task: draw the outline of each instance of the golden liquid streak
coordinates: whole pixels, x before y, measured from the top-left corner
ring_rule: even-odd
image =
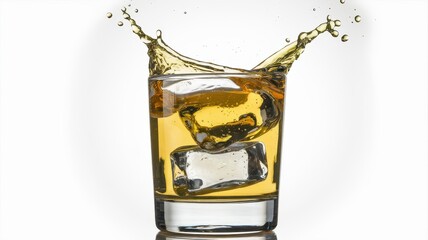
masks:
[[[321,34],[328,31],[334,38],[340,34],[334,29],[342,24],[339,20],[332,20],[328,15],[327,22],[321,24],[313,30],[308,32],[302,32],[299,36],[297,40],[287,45],[264,60],[259,64],[250,70],[243,69],[224,66],[208,62],[196,60],[185,56],[177,52],[166,44],[162,38],[161,31],[158,29],[157,38],[154,38],[146,34],[133,18],[129,14],[126,8],[122,8],[123,18],[130,22],[133,32],[148,46],[148,54],[150,59],[149,66],[149,70],[150,76],[174,74],[205,73],[246,73],[258,71],[267,72],[281,72],[288,73],[294,61],[298,59],[303,52],[307,44],[311,42]]]

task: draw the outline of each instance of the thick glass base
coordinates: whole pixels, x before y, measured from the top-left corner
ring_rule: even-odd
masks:
[[[260,232],[248,234],[242,234],[236,235],[238,234],[228,235],[216,235],[212,234],[208,235],[194,234],[172,233],[168,232],[164,232],[160,231],[156,236],[156,240],[277,240],[276,234],[272,231],[264,232]]]
[[[235,202],[221,202],[217,203],[209,202],[178,202],[162,200],[155,200],[156,220],[156,224],[159,229],[170,232],[181,233],[206,234],[216,234],[247,233],[273,230],[277,224],[277,213],[278,203],[277,199],[270,200]]]

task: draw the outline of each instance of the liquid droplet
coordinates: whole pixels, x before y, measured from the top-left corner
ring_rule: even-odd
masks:
[[[341,39],[342,41],[343,42],[347,42],[349,40],[349,36],[345,34],[346,35],[343,35]]]
[[[128,11],[127,10],[127,8],[126,7],[122,7],[121,11],[122,10],[124,12]]]
[[[327,15],[327,21],[331,21],[331,16],[329,15]]]
[[[345,0],[340,0],[340,3],[343,4],[345,3]]]
[[[185,11],[184,14],[187,14],[187,11]]]
[[[339,36],[339,32],[335,30],[330,34],[334,37],[338,37]]]
[[[316,8],[313,8],[313,11],[316,11]]]
[[[287,38],[284,40],[288,43],[290,43],[291,40],[288,38]]]
[[[355,21],[358,23],[362,21],[360,20],[362,20],[360,15],[356,15],[358,16],[355,16]]]
[[[107,18],[110,18],[114,15],[110,12],[109,12],[106,14]]]
[[[116,24],[119,26],[123,26],[123,22],[121,21],[120,21]]]
[[[162,37],[162,31],[161,30],[157,30],[156,33],[157,37],[160,38]]]
[[[341,25],[341,21],[339,20],[335,20],[334,24],[335,22],[335,26],[340,27]]]
[[[140,11],[137,9],[134,10],[136,14],[137,13]]]

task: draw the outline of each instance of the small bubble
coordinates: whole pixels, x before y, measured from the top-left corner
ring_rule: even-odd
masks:
[[[110,18],[114,15],[110,12],[109,12],[106,14],[107,18]]]
[[[362,20],[360,15],[356,15],[358,16],[355,16],[355,21],[358,23],[362,21],[360,20]]]
[[[343,35],[341,39],[342,41],[343,42],[347,42],[349,40],[349,36],[345,34],[346,35]]]
[[[340,3],[343,4],[345,3],[345,0],[340,0]]]
[[[284,40],[288,43],[290,43],[291,40],[288,38],[287,38]]]
[[[137,13],[140,11],[137,9],[135,9],[134,12]]]
[[[116,24],[119,26],[123,26],[123,22],[121,21],[120,21]]]

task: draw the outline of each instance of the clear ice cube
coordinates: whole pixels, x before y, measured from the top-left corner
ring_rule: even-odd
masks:
[[[254,93],[249,93],[245,102],[241,103],[236,106],[224,107],[218,105],[200,106],[197,104],[193,105],[189,105],[180,109],[179,114],[182,121],[191,134],[196,143],[202,148],[208,151],[215,152],[226,148],[232,144],[241,141],[247,141],[262,135],[267,132],[279,122],[280,118],[280,109],[275,99],[268,93],[260,90]],[[223,94],[226,100],[228,95]],[[209,94],[205,95],[209,98]]]
[[[181,196],[203,194],[211,192],[245,186],[265,180],[268,173],[265,146],[260,142],[240,142],[232,145],[226,150],[215,153],[211,153],[204,150],[197,146],[188,146],[179,148],[171,153],[171,158],[173,177],[174,189],[177,194]]]

